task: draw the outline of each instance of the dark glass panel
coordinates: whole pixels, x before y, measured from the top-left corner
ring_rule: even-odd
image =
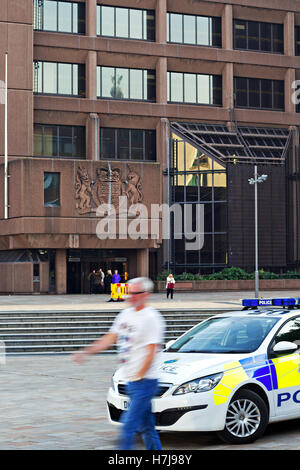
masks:
[[[271,23],[262,23],[260,24],[261,40],[261,46],[260,46],[262,51],[272,51],[272,27]]]
[[[155,71],[151,70],[152,71],[149,70],[144,72],[146,74],[147,80],[147,90],[144,91],[145,94],[144,99],[155,102],[156,100],[156,76]]]
[[[275,109],[284,109],[284,81],[278,80],[274,80],[273,83],[273,105]]]
[[[58,128],[55,126],[45,126],[44,129],[44,156],[55,157],[58,155],[58,139],[57,132]]]
[[[234,47],[237,49],[246,49],[247,47],[247,22],[242,20],[235,20],[234,23]]]
[[[156,159],[156,132],[151,130],[145,130],[145,160],[155,161]]]
[[[68,157],[72,157],[73,155],[73,146],[72,131],[72,127],[66,126],[59,126],[59,156]]]
[[[143,152],[144,154],[143,130],[136,129],[132,129],[130,133],[131,137],[131,159],[136,160],[143,160],[144,158]]]
[[[261,82],[261,107],[264,108],[272,108],[272,80],[262,79]]]
[[[235,100],[236,106],[245,107],[249,106],[248,105],[248,79],[246,78],[239,77],[235,77],[234,83],[235,85]]]
[[[186,263],[189,264],[199,264],[199,251],[196,251],[188,250],[186,254]],[[187,271],[191,272],[190,269]]]
[[[106,128],[102,128],[101,131],[101,140],[102,156],[100,156],[104,159],[115,159],[116,157],[115,144],[115,129]]]
[[[184,264],[185,262],[185,243],[184,239],[177,239],[179,240],[174,240],[175,248],[175,263],[178,264]]]
[[[215,203],[214,206],[214,231],[217,232],[227,232],[227,204],[225,203]]]
[[[251,78],[248,82],[249,90],[249,107],[253,107],[256,108],[260,107],[260,80]]]
[[[213,85],[213,103],[210,104],[218,105],[222,106],[222,76],[219,76],[215,75],[212,77]]]
[[[222,47],[221,25],[221,18],[212,18],[212,44],[209,44],[216,47]]]
[[[145,13],[146,15],[146,39],[150,41],[155,41],[155,12],[151,10],[150,10]]]
[[[195,174],[187,174],[186,177],[186,201],[190,202],[194,201],[198,201],[199,197],[198,191],[199,181],[199,175]]]
[[[43,156],[43,130],[42,126],[36,125],[34,125],[34,156]]]
[[[212,216],[213,204],[211,203],[205,203],[204,206],[204,226],[203,231],[206,232],[212,232],[212,224],[213,214]]]
[[[129,158],[129,130],[127,129],[117,129],[117,158],[119,159],[123,159],[128,160]]]
[[[283,29],[283,25],[281,24],[272,24],[273,45],[273,52],[283,53],[284,51],[284,46]]]
[[[85,34],[85,4],[83,3],[78,3],[78,27],[77,27],[79,35],[80,34]]]
[[[220,263],[225,264],[227,261],[227,235],[225,234],[215,234],[214,239],[215,259],[215,263]]]
[[[86,155],[86,151],[85,146],[86,142],[85,141],[85,127],[75,126],[77,127],[73,127],[73,140],[74,156],[78,158],[84,159]]]
[[[295,29],[295,43],[296,41],[295,48],[295,55],[300,55],[300,26],[296,26]]]
[[[86,97],[85,96],[86,81],[85,76],[85,65],[83,64],[79,64],[78,67],[78,95],[82,97]]]
[[[49,173],[45,172],[44,175],[44,206],[49,207],[59,207],[60,205],[60,174],[58,173]]]
[[[200,262],[203,264],[211,264],[213,261],[213,248],[212,235],[210,234],[204,234],[204,244],[201,250],[200,251]]]
[[[259,23],[257,22],[248,21],[248,49],[257,50],[259,50]]]

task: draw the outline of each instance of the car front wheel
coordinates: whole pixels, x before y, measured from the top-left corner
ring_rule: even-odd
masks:
[[[259,395],[252,391],[248,390],[240,390],[232,399],[228,407],[224,430],[217,433],[220,438],[225,442],[233,444],[246,444],[254,441],[261,436],[262,436],[268,424],[268,409],[265,402]]]

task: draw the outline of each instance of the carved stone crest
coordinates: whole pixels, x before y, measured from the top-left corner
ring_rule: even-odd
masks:
[[[90,176],[87,169],[84,165],[80,164],[77,169],[75,187],[76,209],[79,214],[84,214],[92,212],[96,212],[97,207],[102,204],[110,204],[114,206],[116,213],[119,213],[119,196],[126,196],[128,200],[128,206],[139,203],[143,200],[141,177],[133,167],[128,166],[126,178],[123,177],[120,168],[116,167],[111,168],[110,164],[105,167],[97,167],[94,181]]]

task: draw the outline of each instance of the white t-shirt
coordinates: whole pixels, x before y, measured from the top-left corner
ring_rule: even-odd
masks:
[[[158,345],[157,351],[151,364],[144,377],[153,379],[158,378],[158,368],[160,363],[159,359],[161,347],[164,339],[165,322],[161,314],[156,310],[151,307],[147,307],[137,312],[134,308],[129,308],[122,311],[116,318],[109,332],[118,334],[118,339],[117,344],[120,363],[120,377],[124,380],[128,381],[135,380],[145,360],[147,353],[147,345],[154,344]]]

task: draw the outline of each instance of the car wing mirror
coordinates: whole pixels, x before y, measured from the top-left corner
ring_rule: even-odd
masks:
[[[294,343],[287,341],[280,341],[273,347],[272,352],[277,355],[284,354],[291,354],[297,350],[298,348],[298,346]]]
[[[175,342],[177,340],[172,340],[168,341],[165,345],[165,349],[167,349],[171,347]]]

